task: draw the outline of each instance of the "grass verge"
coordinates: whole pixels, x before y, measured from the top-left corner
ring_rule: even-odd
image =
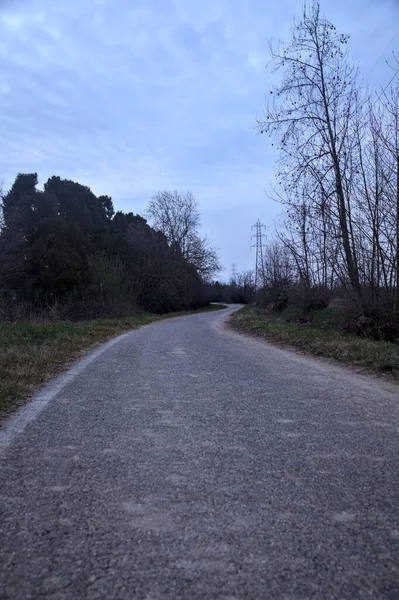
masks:
[[[211,305],[203,309],[157,315],[149,313],[138,313],[129,317],[117,319],[103,319],[74,322],[45,323],[41,322],[0,323],[0,420],[12,413],[25,401],[36,387],[44,383],[72,361],[97,344],[105,341],[122,333],[162,319],[196,313],[223,309],[225,305]]]
[[[229,323],[235,330],[264,338],[272,342],[290,346],[309,354],[330,358],[346,365],[377,373],[383,373],[389,375],[391,379],[399,380],[399,346],[393,343],[376,341],[331,330],[325,330],[308,325],[286,323],[265,316],[256,307],[248,306],[232,314]]]

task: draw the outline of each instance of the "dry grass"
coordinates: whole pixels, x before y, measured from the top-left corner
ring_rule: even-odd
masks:
[[[0,419],[8,415],[21,405],[37,386],[41,385],[84,352],[96,345],[129,330],[163,319],[190,313],[181,312],[162,315],[156,315],[149,313],[141,313],[122,319],[104,319],[76,322],[63,322],[51,323],[35,322],[13,323],[0,323]],[[212,305],[200,310],[217,310],[225,307]]]
[[[399,380],[399,346],[393,343],[376,341],[349,334],[345,334],[332,330],[324,330],[313,326],[286,323],[266,316],[254,307],[245,307],[239,311],[233,314],[230,320],[231,326],[238,331],[255,335],[280,344],[291,346],[307,353],[332,359],[349,366],[353,366],[374,372],[388,374],[391,378]]]

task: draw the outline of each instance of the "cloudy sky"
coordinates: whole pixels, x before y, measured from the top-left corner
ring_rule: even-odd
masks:
[[[272,237],[275,216],[281,208],[266,198],[265,192],[272,182],[276,158],[266,138],[255,134],[254,121],[261,113],[270,83],[265,69],[270,38],[288,39],[293,16],[301,12],[302,0],[143,0],[0,0],[0,135],[1,139],[0,178],[8,188],[18,172],[37,172],[41,185],[53,173],[89,185],[96,194],[111,194],[117,209],[142,213],[152,194],[160,189],[193,190],[200,204],[204,231],[219,249],[227,278],[233,261],[240,270],[251,267],[255,256],[249,250],[251,226],[259,217]],[[393,74],[385,62],[399,46],[399,0],[323,0],[322,11],[341,31],[351,34],[350,50],[374,90],[387,84]]]

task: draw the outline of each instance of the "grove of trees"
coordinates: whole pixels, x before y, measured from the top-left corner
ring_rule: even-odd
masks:
[[[143,217],[131,213],[115,212],[111,197],[97,196],[86,186],[53,176],[44,185],[43,190],[37,190],[38,176],[34,174],[18,174],[10,190],[2,195],[0,233],[0,318],[7,319],[26,318],[37,313],[62,318],[87,318],[95,316],[122,315],[137,309],[159,312],[195,308],[208,303],[206,280],[218,267],[217,255],[208,248],[204,248],[202,262],[178,240],[171,237],[154,223],[155,228],[151,227]],[[202,253],[202,240],[196,239],[199,223],[198,208],[192,195],[189,196],[196,211],[194,227],[191,231],[190,244],[196,244],[196,252]],[[213,262],[204,262],[211,252]],[[161,197],[170,193],[160,192]]]
[[[253,271],[249,270],[239,273],[227,283],[216,281],[214,281],[207,286],[207,294],[211,301],[222,303],[229,303],[250,304],[255,302],[257,298],[254,273]]]
[[[305,304],[309,306],[326,306],[334,295],[344,299],[352,311],[353,317],[369,334],[394,340],[399,339],[399,92],[394,71],[390,84],[375,98],[369,93],[347,51],[348,36],[338,32],[333,24],[321,16],[318,1],[309,8],[305,8],[302,19],[293,26],[291,42],[271,47],[270,69],[279,80],[270,92],[264,117],[257,122],[259,132],[268,134],[279,151],[279,163],[275,196],[285,208],[277,228],[277,242],[267,248],[264,272],[264,287],[274,291],[274,300],[277,306],[284,307],[289,298],[289,289],[295,287]]]

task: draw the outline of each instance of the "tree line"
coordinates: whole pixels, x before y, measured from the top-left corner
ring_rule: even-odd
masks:
[[[26,318],[36,314],[45,314],[60,318],[88,318],[100,316],[120,316],[139,309],[158,313],[199,307],[209,303],[206,281],[220,268],[217,253],[199,233],[200,219],[197,201],[191,193],[159,192],[150,202],[147,215],[153,226],[142,216],[115,210],[110,196],[96,196],[87,186],[55,176],[49,178],[42,190],[38,190],[38,176],[34,174],[18,174],[9,191],[2,195],[0,233],[0,317],[4,319]]]
[[[372,96],[360,78],[358,70],[347,51],[349,36],[339,33],[334,25],[321,16],[319,3],[315,2],[311,8],[305,8],[302,19],[293,26],[291,41],[272,46],[269,68],[279,81],[270,91],[264,116],[257,122],[258,131],[270,137],[279,154],[277,184],[272,196],[284,205],[284,210],[277,227],[277,240],[266,248],[263,272],[264,286],[276,306],[282,310],[293,297],[309,307],[326,307],[333,297],[339,297],[353,316],[353,327],[361,333],[393,340],[399,339],[399,89],[396,84],[399,65],[398,60],[390,84],[377,96]]]
[[[254,272],[250,270],[239,272],[231,278],[229,282],[214,281],[207,285],[208,295],[213,302],[226,303],[251,304],[257,300],[257,292],[255,284]]]

